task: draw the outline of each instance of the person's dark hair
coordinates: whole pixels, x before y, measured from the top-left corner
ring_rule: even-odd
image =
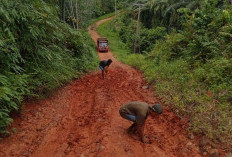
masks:
[[[110,59],[108,59],[107,63],[109,66],[112,62],[112,60]]]
[[[163,112],[162,106],[159,104],[155,104],[152,106],[152,110],[157,113],[160,114]]]

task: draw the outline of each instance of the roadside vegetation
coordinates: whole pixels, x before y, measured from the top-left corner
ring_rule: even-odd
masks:
[[[232,141],[232,80],[232,7],[229,1],[220,1],[216,0],[210,1],[183,1],[179,0],[178,2],[170,1],[152,0],[154,1],[144,2],[142,6],[139,27],[137,26],[138,9],[137,5],[128,9],[112,20],[101,25],[98,30],[101,35],[109,38],[110,44],[110,48],[115,54],[118,59],[144,72],[148,82],[154,86],[157,96],[159,96],[165,104],[172,106],[173,110],[181,116],[189,118],[189,130],[194,133],[200,133],[214,140],[231,145]],[[136,29],[139,28],[136,47],[135,48]]]

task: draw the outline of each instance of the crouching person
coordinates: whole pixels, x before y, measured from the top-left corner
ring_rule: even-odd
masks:
[[[124,105],[120,108],[119,112],[122,118],[126,119],[133,122],[133,123],[128,129],[128,133],[137,133],[140,139],[143,143],[148,143],[149,141],[144,136],[144,128],[145,122],[148,116],[151,115],[152,117],[156,117],[155,116],[162,113],[162,107],[158,104],[156,104],[152,106],[146,103],[137,101],[133,101]]]
[[[99,66],[99,68],[102,72],[102,79],[104,79],[104,76],[107,72],[108,67],[109,67],[112,62],[112,60],[110,59],[106,60],[104,60],[100,61]]]

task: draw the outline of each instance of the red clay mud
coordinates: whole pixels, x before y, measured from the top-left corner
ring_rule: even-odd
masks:
[[[100,60],[112,58],[113,62],[104,81],[101,78],[101,73],[99,69],[78,79],[66,86],[60,89],[51,98],[35,103],[29,103],[24,106],[21,117],[17,117],[12,126],[18,131],[0,142],[0,157],[17,156],[48,157],[56,156],[85,157],[156,157],[170,157],[179,156],[194,157],[201,156],[199,149],[195,141],[187,138],[186,125],[185,121],[178,117],[168,109],[164,107],[164,113],[153,120],[150,116],[147,120],[145,128],[145,132],[150,138],[152,144],[144,144],[127,134],[126,129],[130,126],[131,122],[121,118],[118,111],[122,104],[135,100],[142,101],[153,104],[158,102],[153,89],[143,89],[142,87],[147,85],[143,76],[140,72],[115,60],[111,52],[99,54]],[[88,30],[94,40],[100,36],[93,30]]]

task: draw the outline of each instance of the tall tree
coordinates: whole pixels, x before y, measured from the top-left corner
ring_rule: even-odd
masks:
[[[150,12],[153,16],[152,21],[157,21],[157,23],[159,23],[164,26],[169,27],[175,26],[178,19],[178,14],[177,10],[182,7],[190,9],[190,10],[195,8],[199,5],[200,1],[201,0],[151,0],[150,5]],[[158,22],[157,20],[158,18]],[[157,19],[154,19],[155,18]]]
[[[65,9],[66,5],[65,0],[62,0],[62,18],[64,22],[65,20]]]
[[[78,0],[76,0],[75,11],[76,9],[75,16],[76,28],[78,31],[79,26],[78,21],[79,21],[78,14]]]
[[[142,5],[140,4],[137,5],[139,6],[138,13],[137,24],[136,28],[136,32],[134,46],[133,52],[136,53],[137,45],[137,41],[139,33],[139,29],[140,15]]]

